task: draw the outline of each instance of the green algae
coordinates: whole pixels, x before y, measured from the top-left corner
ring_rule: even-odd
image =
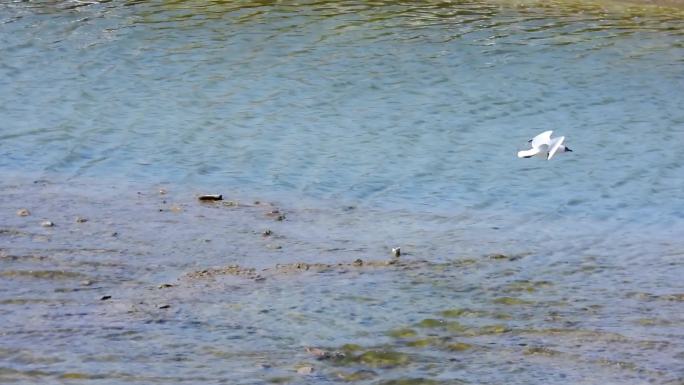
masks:
[[[534,302],[525,300],[519,298],[513,297],[500,297],[493,300],[493,303],[498,304],[515,306],[513,305],[529,305],[534,304]]]
[[[439,314],[444,317],[451,318],[483,318],[491,316],[491,314],[485,311],[469,309],[465,308],[456,308],[452,309],[448,309],[441,312]]]
[[[444,327],[445,325],[445,321],[440,319],[426,318],[421,321],[417,324],[416,325],[417,327],[426,328],[435,328]]]
[[[341,346],[339,350],[345,353],[352,353],[357,352],[363,349],[361,345],[348,343]]]
[[[422,378],[402,378],[398,379],[395,379],[383,381],[377,385],[437,385],[442,384],[442,382],[430,379]]]
[[[465,331],[468,330],[468,327],[460,323],[455,321],[451,321],[451,322],[446,323],[446,327],[447,331],[454,333],[460,333]]]
[[[462,335],[470,336],[474,336],[489,335],[506,333],[511,331],[511,329],[505,325],[499,324],[490,325],[479,328],[470,328],[464,331]]]
[[[361,381],[370,380],[376,377],[377,373],[371,370],[358,370],[350,373],[346,372],[337,372],[336,375],[340,380],[347,382],[356,382]]]
[[[268,382],[274,384],[285,384],[293,381],[294,379],[293,377],[289,376],[282,376],[278,377],[272,377],[267,379]]]
[[[415,330],[408,328],[402,328],[398,329],[392,330],[388,332],[388,335],[395,338],[409,338],[414,337],[418,334]]]
[[[448,350],[457,352],[469,350],[473,348],[473,345],[467,343],[461,342],[455,342],[457,343],[452,343],[445,345]]]
[[[552,287],[553,285],[551,282],[547,281],[518,280],[511,283],[504,288],[504,292],[534,292],[539,289]]]
[[[69,372],[63,374],[59,376],[60,379],[67,380],[84,380],[93,379],[93,376],[85,373]]]
[[[436,344],[436,339],[434,338],[423,338],[421,339],[412,340],[407,342],[406,341],[406,345],[412,347],[416,347],[421,348]]]
[[[410,361],[409,357],[407,354],[399,352],[386,350],[378,351],[371,350],[364,353],[357,357],[356,356],[356,361],[370,367],[379,368],[388,368],[408,365]]]

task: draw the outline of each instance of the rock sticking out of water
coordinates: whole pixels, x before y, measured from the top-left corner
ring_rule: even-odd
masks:
[[[16,213],[17,216],[23,217],[28,216],[30,215],[30,211],[28,209],[22,208],[23,209],[19,209]]]
[[[297,373],[301,375],[309,375],[313,373],[314,372],[314,368],[311,366],[303,366],[298,368],[297,369]]]
[[[168,304],[160,304],[156,307],[158,307],[158,309],[166,309],[170,308],[170,305]]]
[[[55,226],[54,222],[47,220],[42,222],[41,221],[41,226],[46,227],[53,227]]]
[[[223,198],[221,194],[203,194],[205,195],[201,195],[197,198],[201,201],[221,201]]]
[[[345,358],[346,355],[343,352],[335,351],[332,352],[318,348],[306,347],[306,351],[317,359],[320,360],[336,359],[340,359]]]
[[[397,248],[392,248],[392,255],[397,258],[400,257],[401,253],[401,251],[400,247],[395,247]]]
[[[76,223],[84,223],[88,221],[88,219],[83,217],[77,217],[76,219]]]
[[[101,297],[100,300],[103,301],[111,299],[113,297],[110,295],[105,295]]]

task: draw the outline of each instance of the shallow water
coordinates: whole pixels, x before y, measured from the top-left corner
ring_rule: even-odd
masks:
[[[1,2],[0,7],[0,245],[0,383],[316,383],[355,382],[371,384],[512,383],[681,383],[684,379],[683,293],[684,165],[679,149],[684,143],[684,12],[674,9],[594,2],[301,2],[113,1],[112,2]],[[565,137],[573,152],[547,161],[514,157],[530,137],[548,128]],[[223,193],[223,202],[199,203],[195,197],[202,193]],[[328,350],[334,357],[318,361],[305,347]],[[397,262],[388,250],[399,245],[403,254]],[[311,376],[296,373],[302,365],[315,368]],[[24,207],[31,215],[14,215]]]

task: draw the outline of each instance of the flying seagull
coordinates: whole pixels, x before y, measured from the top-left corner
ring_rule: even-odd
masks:
[[[572,150],[564,145],[563,144],[565,137],[563,136],[551,138],[552,131],[550,130],[542,133],[536,136],[527,142],[531,143],[532,148],[528,150],[518,152],[517,156],[520,158],[529,158],[537,155],[541,157],[545,157],[549,160],[558,152],[572,152]]]

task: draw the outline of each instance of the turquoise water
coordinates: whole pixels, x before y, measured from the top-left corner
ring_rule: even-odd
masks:
[[[684,12],[674,9],[596,2],[368,2],[322,1],[288,2],[216,1],[4,2],[0,2],[0,253],[0,318],[5,326],[0,343],[0,381],[128,383],[401,383],[678,383],[682,381],[684,210]],[[547,128],[564,137],[572,151],[549,160],[516,158],[531,137]],[[261,271],[266,280],[225,272],[206,278],[192,273],[233,264]],[[347,358],[319,361],[305,352],[307,345],[345,352]],[[305,272],[280,272],[276,266],[300,261],[332,265]],[[198,204],[195,195],[220,192],[233,204]],[[390,248],[402,247],[404,265],[373,266],[390,258]],[[392,351],[397,362],[381,364],[368,357],[378,351]],[[301,365],[315,367],[313,376],[296,373]],[[358,258],[375,263],[365,267],[352,264]],[[31,211],[28,217],[14,215],[22,207]],[[43,220],[56,222],[55,228],[40,227]],[[343,348],[343,344],[359,344],[358,352]]]

